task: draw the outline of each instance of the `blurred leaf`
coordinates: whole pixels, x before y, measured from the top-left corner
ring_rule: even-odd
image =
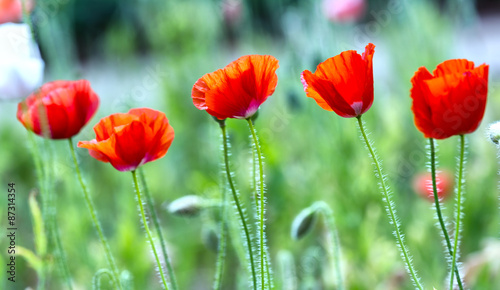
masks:
[[[34,253],[32,251],[25,248],[21,246],[16,246],[16,255],[19,256],[23,257],[33,269],[38,272],[41,271],[42,267],[42,260]]]
[[[31,191],[29,198],[29,203],[30,209],[32,216],[33,228],[36,252],[42,257],[46,254],[47,250],[47,239],[44,226],[42,215],[37,201],[35,197],[35,191]]]

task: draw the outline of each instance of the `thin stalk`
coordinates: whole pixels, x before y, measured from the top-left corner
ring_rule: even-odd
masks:
[[[66,261],[66,257],[64,252],[63,249],[59,231],[58,230],[57,222],[55,218],[53,218],[52,223],[52,234],[54,239],[54,243],[56,250],[58,253],[59,268],[60,268],[59,271],[62,272],[66,285],[67,286],[69,290],[73,289],[68,266]]]
[[[403,255],[406,265],[408,271],[413,281],[415,287],[421,290],[423,290],[423,286],[421,285],[420,280],[417,274],[412,265],[410,256],[406,247],[404,243],[403,236],[399,225],[395,207],[393,202],[392,197],[385,182],[384,178],[379,161],[365,132],[361,116],[357,116],[357,121],[363,138],[371,156],[374,164],[376,168],[377,176],[379,180],[382,191],[386,205],[387,212],[390,219],[390,223],[394,226],[394,230],[397,240],[399,246]]]
[[[263,164],[262,155],[255,129],[252,122],[250,118],[247,120],[253,139],[256,150],[259,163],[259,204],[259,237],[260,259],[260,263],[261,285],[262,289],[268,289],[270,281],[266,281],[265,277],[269,270],[269,266],[267,262],[267,259],[265,243],[265,234],[264,230],[265,214],[264,187],[264,181]]]
[[[113,283],[113,276],[111,272],[107,269],[99,269],[94,275],[92,281],[92,289],[95,290],[100,290],[101,288],[101,281],[103,276],[107,275]]]
[[[436,211],[441,229],[445,240],[450,257],[453,257],[453,252],[449,235],[445,225],[438,196],[437,188],[436,171],[436,151],[434,142],[434,138],[429,138],[430,148],[431,166],[431,170],[434,200]],[[457,281],[460,289],[463,289],[463,286],[461,282],[460,275],[458,269],[455,264],[455,261],[452,261],[451,268],[451,290],[453,290],[453,286],[454,272],[457,276]]]
[[[335,270],[335,274],[337,282],[337,290],[341,290],[345,289],[345,286],[342,277],[340,261],[340,244],[337,232],[336,227],[335,219],[332,210],[328,204],[322,201],[319,201],[314,203],[313,207],[317,209],[322,213],[323,213],[326,219],[328,234],[331,244],[331,249],[329,252],[330,258],[333,262]]]
[[[214,280],[213,289],[218,290],[222,289],[222,282],[224,271],[226,251],[227,227],[226,228],[227,208],[227,201],[226,184],[224,178],[224,169],[221,176],[221,184],[220,188],[221,192],[221,202],[219,222],[220,230],[217,256],[216,269]],[[223,144],[222,156],[223,160],[225,160],[225,147]],[[223,121],[219,123],[222,129],[225,125]],[[223,143],[225,140],[223,137]]]
[[[142,221],[147,235],[150,243],[151,248],[155,257],[155,258],[162,281],[164,288],[168,290],[169,289],[163,270],[156,248],[151,232],[147,223],[147,221],[144,209],[137,177],[137,176],[135,169],[132,173],[134,183],[138,202],[142,218]]]
[[[257,184],[256,163],[258,162],[257,159],[256,152],[255,148],[252,148],[252,183],[251,181],[252,188],[251,188],[254,193],[254,197],[255,207],[257,209],[259,205],[259,200],[257,192]]]
[[[458,181],[456,203],[456,213],[455,232],[453,249],[452,260],[452,265],[455,269],[456,275],[457,275],[456,279],[460,289],[463,289],[462,282],[460,277],[457,263],[457,259],[458,245],[460,237],[461,210],[462,202],[463,173],[465,160],[465,139],[464,135],[460,135],[460,153],[459,166]],[[450,289],[452,290],[453,286],[454,276],[452,270],[450,281]]]
[[[225,125],[221,125],[222,134],[223,138],[224,158],[225,168],[226,174],[228,181],[240,218],[245,235],[249,256],[250,266],[252,274],[253,288],[255,290],[257,289],[257,280],[256,271],[255,267],[251,241],[250,232],[248,228],[242,207],[240,203],[239,198],[232,179],[231,172],[229,166],[229,158],[227,134]]]
[[[82,177],[73,145],[72,138],[68,139],[71,154],[74,162],[76,174],[82,188],[84,195],[85,200],[87,204],[94,226],[96,229],[102,245],[103,246],[108,263],[112,270],[114,283],[118,289],[122,289],[118,274],[118,270],[112,255],[110,247],[103,233],[101,226],[99,222],[97,213],[90,195],[84,182]]]
[[[47,184],[42,164],[43,163],[37,143],[32,132],[28,131],[28,138],[31,144],[37,177],[40,184],[40,194],[42,201],[42,217],[43,221],[46,225],[46,236],[49,237],[52,235],[54,239],[55,250],[58,254],[59,258],[57,259],[59,267],[59,271],[61,272],[68,287],[71,290],[72,286],[68,268],[60,240],[59,232],[57,230],[57,226],[55,223],[55,212],[51,212],[49,209],[49,204],[50,204],[48,191],[46,188]],[[41,257],[43,262],[42,268],[39,279],[40,283],[44,284],[46,268],[45,263],[45,257]],[[43,285],[40,289],[44,289]]]
[[[54,250],[56,254],[56,259],[58,274],[60,274],[66,285],[71,290],[72,288],[72,284],[68,266],[62,244],[56,218],[57,216],[56,198],[51,187],[52,183],[50,182],[54,177],[53,167],[50,162],[45,162],[45,178],[46,184],[45,191],[46,191],[47,211],[46,220],[48,236],[53,238]],[[53,151],[53,146],[45,146],[50,148],[46,151],[46,160],[50,161],[54,160]],[[51,144],[46,141],[46,145]]]
[[[148,188],[144,174],[144,172],[142,168],[139,169],[139,174],[144,191],[147,205],[153,221],[154,226],[159,238],[164,260],[167,267],[168,274],[167,277],[173,290],[177,290],[178,288],[175,276],[171,262],[169,256],[167,252],[166,242],[163,235],[160,224],[159,219],[156,212],[154,202]]]

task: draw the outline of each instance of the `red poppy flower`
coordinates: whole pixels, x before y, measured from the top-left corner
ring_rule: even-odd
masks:
[[[80,141],[77,147],[89,149],[89,154],[96,159],[103,162],[109,162],[115,168],[120,171],[131,171],[137,169],[139,166],[163,157],[167,152],[174,138],[174,131],[164,113],[147,108],[140,108],[136,109],[132,109],[127,113],[121,113],[113,114],[100,120],[100,122],[93,127],[96,134],[96,139],[89,141]]]
[[[477,129],[483,117],[486,104],[488,84],[488,72],[489,66],[484,64],[475,68],[474,63],[465,59],[452,59],[439,64],[432,74],[424,67],[420,67],[411,80],[412,84],[411,96],[413,100],[412,109],[416,126],[423,133],[426,138],[444,139],[454,135],[459,135],[471,133]]]
[[[305,91],[308,97],[315,99],[318,105],[324,109],[329,111],[333,111],[342,117],[357,117],[365,113],[372,105],[374,96],[373,85],[373,73],[372,60],[375,46],[370,43],[365,47],[365,52],[361,55],[352,50],[343,52],[341,54],[328,59],[318,65],[314,74],[307,70],[303,71],[301,75],[301,80]]]
[[[413,187],[414,191],[422,197],[434,203],[433,186],[432,181],[432,177],[431,173],[427,172],[417,175],[413,180]],[[448,198],[452,194],[453,190],[453,183],[454,179],[452,174],[447,171],[443,171],[436,174],[436,186],[439,200],[443,200]]]
[[[200,78],[194,85],[192,91],[193,104],[200,110],[205,110],[211,115],[220,119],[232,118],[245,119],[250,117],[255,114],[259,107],[274,91],[277,84],[277,76],[275,72],[278,67],[278,60],[272,56],[268,55],[248,55],[239,58],[222,69],[207,74]]]
[[[80,80],[78,81],[55,81],[44,84],[40,89],[18,104],[17,118],[26,128],[43,137],[47,137],[53,139],[65,139],[73,136],[80,132],[80,131],[94,115],[99,105],[99,99],[96,93],[91,89],[90,84],[87,80]],[[41,132],[48,129],[50,132]],[[47,127],[41,124],[47,124]]]

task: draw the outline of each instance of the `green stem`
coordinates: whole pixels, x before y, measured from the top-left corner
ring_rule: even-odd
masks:
[[[228,180],[235,204],[237,208],[245,235],[247,245],[251,271],[252,273],[253,289],[256,290],[257,288],[257,279],[252,248],[252,246],[250,234],[243,210],[239,200],[238,194],[236,190],[233,182],[229,165],[228,139],[225,125],[221,125],[221,128],[223,137],[224,159],[225,168],[226,174]]]
[[[59,230],[56,219],[57,215],[56,199],[55,197],[53,188],[50,186],[54,183],[49,182],[54,178],[53,163],[49,162],[45,162],[45,168],[46,194],[45,194],[47,203],[46,208],[47,212],[46,219],[48,233],[53,239],[54,250],[56,254],[56,261],[59,273],[69,289],[72,289],[72,284],[69,269],[63,249]],[[53,146],[45,146],[48,147],[46,159],[50,161],[54,160],[53,151]],[[52,145],[48,141],[45,145]]]
[[[259,200],[257,192],[257,184],[256,167],[257,159],[256,152],[255,148],[252,147],[252,183],[251,181],[252,188],[251,188],[254,193],[254,197],[255,207],[257,209],[259,205]]]
[[[118,270],[112,255],[111,250],[107,241],[103,233],[101,226],[99,222],[97,213],[90,195],[84,182],[82,177],[73,145],[72,138],[69,138],[68,140],[71,153],[75,167],[76,174],[83,191],[85,200],[87,204],[94,226],[96,229],[102,245],[104,249],[108,263],[111,268],[113,275],[114,284],[121,290],[122,288],[120,281],[118,277]]]
[[[270,279],[266,281],[265,277],[269,270],[268,268],[269,266],[267,260],[265,241],[264,223],[265,219],[265,211],[264,188],[264,181],[263,164],[262,155],[255,129],[252,122],[249,117],[247,120],[253,139],[256,150],[259,163],[259,209],[259,237],[260,259],[261,288],[265,289],[269,288]]]
[[[461,280],[457,263],[458,243],[459,243],[460,235],[461,212],[462,200],[463,174],[464,165],[465,161],[465,139],[464,135],[460,135],[460,155],[459,164],[458,183],[457,190],[456,209],[456,213],[455,232],[453,249],[452,260],[452,265],[454,268],[457,276],[456,279],[460,289],[463,289],[462,281]],[[453,286],[454,276],[452,270],[451,274],[450,285],[450,290],[452,290]]]
[[[135,169],[132,173],[134,183],[138,202],[142,218],[142,221],[147,235],[150,243],[151,248],[155,257],[155,258],[162,281],[164,288],[168,290],[169,289],[163,270],[163,268],[160,261],[153,238],[148,226],[146,217],[144,209],[138,182],[137,177],[137,176]]]
[[[92,281],[92,289],[95,290],[100,290],[101,288],[101,280],[103,276],[107,275],[114,284],[113,276],[111,272],[109,270],[105,269],[100,269],[95,273],[93,278]]]
[[[227,211],[227,196],[225,183],[223,174],[221,177],[221,184],[220,188],[221,192],[221,202],[219,222],[220,229],[218,230],[220,231],[217,256],[216,269],[213,287],[214,290],[218,290],[222,289],[222,282],[224,271],[226,251],[226,243],[227,229],[226,225]],[[223,145],[223,160],[226,160],[225,156],[226,146]],[[220,122],[221,129],[225,132],[225,126],[224,122]],[[224,135],[223,142],[226,143],[226,139]],[[227,170],[223,170],[222,175],[225,171]]]
[[[329,252],[331,261],[333,260],[335,270],[335,274],[337,281],[337,290],[341,290],[345,289],[344,283],[342,278],[340,260],[340,243],[337,232],[336,227],[335,219],[332,210],[328,204],[323,201],[318,201],[313,204],[313,207],[317,209],[325,215],[328,230],[328,234],[330,239],[331,245],[331,249]]]
[[[56,218],[55,220],[55,216],[52,221],[52,228],[51,230],[53,235],[55,247],[58,254],[59,267],[60,269],[59,270],[62,274],[69,290],[73,289],[72,286],[69,269],[66,261],[66,257],[64,252],[63,250],[62,243],[60,237],[60,232],[59,234]]]
[[[147,205],[153,221],[153,224],[158,235],[163,254],[163,258],[164,258],[168,273],[167,278],[168,276],[170,284],[173,290],[177,290],[177,284],[175,276],[171,262],[169,256],[167,252],[166,242],[163,235],[160,224],[159,219],[156,212],[154,202],[148,188],[144,174],[143,168],[139,168],[139,174],[140,178],[143,185]]]
[[[448,253],[452,258],[453,254],[450,238],[444,222],[437,190],[436,169],[436,151],[434,142],[434,138],[429,138],[430,146],[431,168],[432,182],[433,190],[433,194],[436,211],[441,229],[447,246]],[[460,289],[463,289],[458,269],[455,265],[455,261],[453,261],[451,265],[451,288],[453,285],[454,273],[456,273],[458,278],[457,280],[459,284]]]
[[[395,207],[392,198],[386,185],[379,161],[365,132],[361,116],[357,116],[357,121],[363,138],[371,156],[374,164],[376,168],[377,176],[379,180],[382,191],[384,198],[384,202],[386,203],[386,207],[391,224],[394,226],[394,230],[397,240],[398,245],[399,245],[405,261],[407,269],[413,281],[415,287],[421,290],[423,290],[423,286],[420,284],[420,280],[417,274],[412,265],[410,256],[406,247],[403,240],[403,236],[399,225]]]

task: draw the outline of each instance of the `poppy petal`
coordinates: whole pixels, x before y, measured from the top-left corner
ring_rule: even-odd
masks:
[[[339,115],[343,117],[356,117],[365,113],[371,106],[373,102],[373,75],[372,60],[375,46],[370,43],[365,48],[365,52],[361,55],[352,50],[343,52],[326,60],[318,65],[314,74],[306,70],[301,75],[301,79],[307,96],[313,98],[323,109],[332,110]]]
[[[424,132],[425,137],[428,138],[433,135],[432,132],[434,127],[432,121],[432,112],[426,97],[426,92],[427,88],[424,85],[424,81],[431,79],[433,77],[429,71],[424,67],[420,67],[411,80],[412,84],[411,95],[412,100],[413,98],[412,109],[415,117],[414,120],[417,127],[420,131]]]
[[[231,118],[247,118],[253,115],[259,107],[274,91],[277,84],[277,77],[275,72],[278,67],[278,62],[274,57],[267,55],[248,55],[239,58],[228,65],[224,68],[205,75],[194,84],[192,91],[193,104],[200,110],[205,110],[210,114],[220,119]]]

